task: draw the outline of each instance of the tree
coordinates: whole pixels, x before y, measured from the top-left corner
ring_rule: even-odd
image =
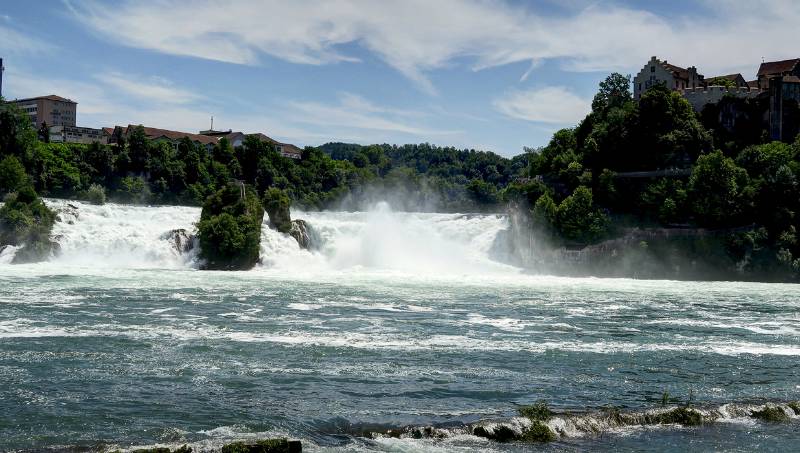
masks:
[[[13,192],[31,183],[25,171],[25,169],[16,156],[10,155],[0,161],[0,194],[5,193]]]
[[[708,80],[708,86],[722,86],[728,88],[737,88],[736,82],[734,80],[724,77],[716,77]]]
[[[590,243],[599,239],[607,230],[609,221],[606,215],[594,208],[591,189],[580,185],[571,195],[564,199],[558,207],[556,216],[559,232],[563,238],[580,243]]]
[[[268,215],[271,226],[279,232],[288,233],[292,227],[291,223],[290,208],[291,200],[285,191],[274,187],[264,192],[263,199],[263,205]]]
[[[538,198],[532,211],[533,228],[549,236],[555,235],[556,227],[558,207],[549,194],[545,193]]]
[[[49,127],[46,122],[42,122],[40,127],[38,131],[38,137],[39,141],[46,143],[50,143],[50,132]]]
[[[736,221],[744,203],[743,194],[743,189],[747,186],[748,178],[747,172],[742,168],[737,166],[732,159],[725,156],[718,150],[712,153],[701,155],[694,166],[689,182],[688,193],[691,206],[697,220],[701,225],[714,226],[723,226],[730,225]]]
[[[15,155],[26,165],[29,158],[30,148],[36,140],[36,131],[32,126],[28,115],[17,107],[15,104],[7,102],[0,102],[0,155]]]
[[[635,149],[639,149],[639,167],[645,169],[680,167],[687,167],[702,153],[711,151],[712,139],[711,135],[701,124],[691,105],[680,93],[672,91],[661,85],[657,85],[643,94],[638,107],[638,117],[635,123],[636,137]]]
[[[143,126],[140,125],[135,127],[129,136],[127,146],[127,152],[130,159],[130,166],[129,170],[135,173],[140,173],[145,171],[147,162],[149,155],[149,140],[148,140]]]
[[[498,195],[495,186],[477,178],[471,181],[467,186],[468,192],[473,199],[480,204],[487,205],[496,204],[498,201]]]
[[[633,99],[630,89],[631,79],[630,75],[623,76],[622,74],[616,72],[611,74],[603,81],[599,85],[599,91],[594,97],[592,103],[592,112],[601,114],[612,108],[620,108]]]

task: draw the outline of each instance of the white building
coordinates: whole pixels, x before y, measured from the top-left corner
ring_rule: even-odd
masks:
[[[59,126],[53,126],[49,128],[49,137],[51,142],[58,143],[80,143],[89,144],[96,142],[104,144],[108,142],[109,135],[102,129],[97,129],[84,127],[66,126],[61,125]]]
[[[634,99],[638,101],[646,90],[656,85],[660,84],[672,90],[681,91],[688,89],[693,89],[704,86],[705,83],[703,75],[697,73],[697,69],[693,66],[686,68],[679,67],[668,63],[666,60],[662,61],[653,55],[650,60],[634,78]]]

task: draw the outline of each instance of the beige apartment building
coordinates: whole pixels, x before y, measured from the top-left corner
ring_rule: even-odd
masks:
[[[24,99],[20,99],[12,101],[19,108],[29,115],[32,123],[35,127],[39,127],[43,122],[50,126],[76,126],[76,110],[77,104],[75,101],[55,95],[37,97]]]

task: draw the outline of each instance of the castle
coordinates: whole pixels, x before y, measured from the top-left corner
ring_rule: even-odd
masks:
[[[730,74],[706,78],[693,66],[685,68],[674,65],[653,56],[633,79],[634,98],[638,101],[646,90],[656,85],[663,85],[682,94],[697,112],[702,112],[707,105],[719,103],[723,98],[755,99],[762,100],[766,107],[763,120],[767,123],[770,136],[773,140],[792,140],[797,133],[798,128],[796,112],[800,103],[800,58],[768,62],[762,62],[754,80],[748,81],[740,74]],[[728,115],[736,116],[736,112],[728,111]]]

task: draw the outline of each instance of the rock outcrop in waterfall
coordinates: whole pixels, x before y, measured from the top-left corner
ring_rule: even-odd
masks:
[[[247,270],[258,264],[262,223],[264,211],[254,189],[238,183],[231,183],[207,199],[203,206],[200,220],[197,225],[200,248],[200,257],[204,263],[200,268],[218,270]]]

